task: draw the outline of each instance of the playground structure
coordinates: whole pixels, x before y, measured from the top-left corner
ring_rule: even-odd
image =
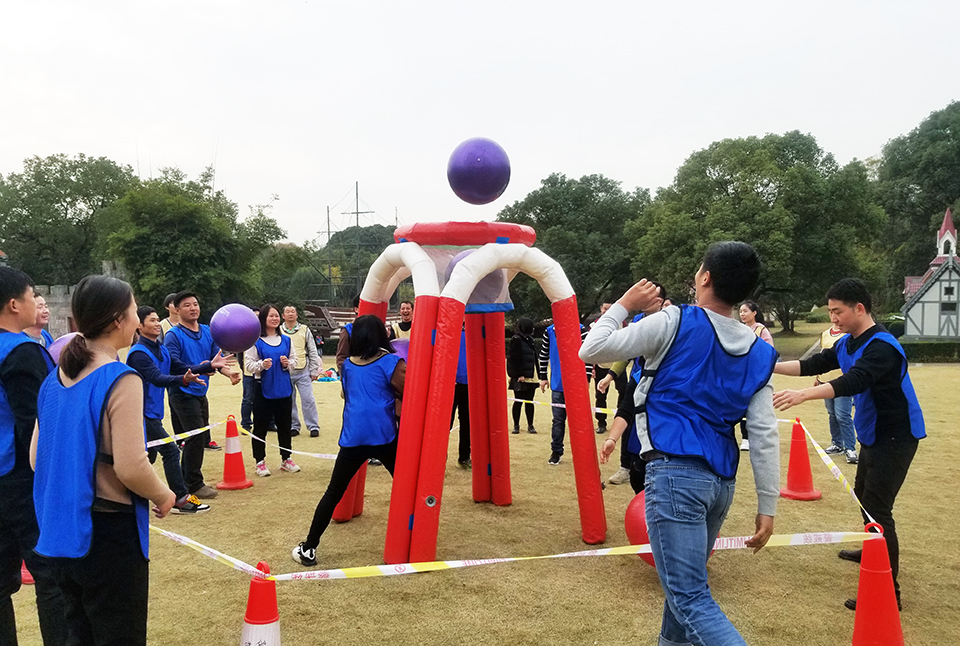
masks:
[[[383,561],[388,564],[431,561],[435,559],[461,329],[465,330],[471,427],[472,493],[474,501],[506,505],[512,504],[510,473],[504,332],[504,312],[512,309],[507,285],[520,271],[535,279],[551,302],[563,381],[572,458],[578,498],[582,539],[588,544],[602,543],[607,535],[590,401],[583,363],[579,358],[580,324],[575,293],[558,263],[533,246],[536,235],[532,228],[514,223],[420,223],[399,227],[394,235],[396,243],[387,247],[371,267],[360,295],[359,315],[374,314],[384,320],[389,299],[401,281],[412,276],[415,293],[415,312],[408,354],[408,366]],[[362,513],[366,466],[356,474],[333,517],[343,523]]]

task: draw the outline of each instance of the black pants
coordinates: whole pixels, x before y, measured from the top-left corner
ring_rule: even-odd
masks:
[[[636,495],[644,490],[646,461],[636,454],[627,453],[629,465],[627,467],[630,471],[630,485]]]
[[[266,438],[271,422],[276,423],[278,443],[282,447],[280,451],[281,461],[290,458],[291,438],[292,398],[267,399],[263,395],[261,382],[257,381],[254,387],[253,412],[253,435],[262,440]],[[260,441],[252,440],[252,450],[255,461],[259,462],[265,459],[266,451],[266,444]]]
[[[149,460],[154,463],[158,452],[161,456],[165,477],[168,485],[180,502],[188,493],[183,477],[181,466],[181,457],[180,450],[176,442],[169,442],[152,448],[148,450]],[[161,420],[144,417],[146,438],[148,442],[168,438],[169,436],[163,426]]]
[[[93,533],[90,552],[81,559],[61,558],[52,559],[57,582],[63,594],[69,646],[108,646],[146,645],[149,576],[148,562],[142,554],[134,515],[130,513],[93,512]]]
[[[451,428],[453,427],[455,417],[459,414],[459,439],[458,462],[462,463],[470,459],[471,454],[470,447],[470,428],[469,405],[469,389],[467,384],[463,384],[457,383],[455,387],[453,409],[451,412]]]
[[[520,401],[514,401],[512,408],[512,415],[514,428],[519,428],[521,411],[521,408],[525,409],[526,417],[528,428],[532,428],[534,419],[535,407],[533,403],[524,403]],[[537,383],[532,382],[515,382],[513,390],[515,399],[532,402],[537,389]]]
[[[172,422],[174,433],[179,434],[209,425],[209,405],[206,396],[191,395],[178,388],[173,388],[168,391]],[[208,431],[186,438],[182,452],[182,470],[184,481],[189,492],[194,494],[205,485],[202,470],[205,446],[210,442],[210,433]]]
[[[27,474],[14,473],[0,479],[0,644],[14,646],[18,643],[13,605],[11,596],[21,588],[21,562],[25,561],[35,580],[38,616],[42,638],[45,646],[66,644],[66,628],[63,598],[56,583],[52,561],[33,552],[39,537],[39,531],[33,501],[33,478],[31,472]]]
[[[894,583],[898,599],[900,594],[898,579],[899,565],[899,544],[892,512],[896,497],[903,483],[918,447],[918,440],[911,439],[868,446],[861,444],[861,448],[855,481],[854,490],[862,505],[882,527],[888,551]],[[868,522],[864,514],[864,523]]]
[[[391,443],[383,445],[372,445],[352,447],[340,447],[328,486],[316,508],[312,523],[304,547],[310,549],[316,548],[332,517],[334,510],[342,498],[351,480],[367,460],[374,458],[379,459],[392,476],[396,462],[397,442],[395,438]]]

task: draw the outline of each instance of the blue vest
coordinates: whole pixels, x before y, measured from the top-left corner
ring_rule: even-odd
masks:
[[[45,348],[49,348],[54,342],[53,337],[45,329],[41,329],[41,338],[39,341],[32,337],[30,337],[24,330],[21,334],[28,337],[31,340],[38,343]]]
[[[465,385],[468,384],[468,379],[466,351],[465,331],[461,331],[459,353],[456,375],[456,383]]]
[[[556,335],[555,330],[555,326],[551,325],[546,329],[548,336],[550,345],[549,360],[550,386],[551,391],[559,392],[563,392],[562,376]],[[584,326],[580,326],[582,332]]]
[[[895,348],[903,359],[901,370],[901,387],[907,401],[911,434],[918,439],[926,437],[924,420],[915,391],[907,371],[907,360],[902,347],[895,338],[887,332],[877,332],[852,354],[846,350],[851,335],[845,335],[838,340],[834,346],[837,358],[843,373],[847,373],[861,356],[866,347],[874,341],[886,342]],[[862,444],[869,446],[875,442],[877,410],[869,389],[864,392],[853,396],[855,407],[854,423],[858,438]]]
[[[273,359],[272,367],[260,373],[260,380],[264,399],[280,399],[292,396],[292,384],[289,373],[282,368],[280,356],[290,356],[291,341],[289,336],[280,334],[281,341],[278,346],[273,346],[267,343],[261,338],[256,341],[255,346],[261,360],[268,359]]]
[[[143,379],[144,401],[144,416],[153,419],[160,420],[164,419],[164,390]],[[169,352],[163,345],[159,345],[161,356],[160,360],[144,344],[139,343],[132,345],[128,353],[128,359],[134,352],[142,352],[152,360],[161,374],[166,375],[170,374],[171,358]]]
[[[164,338],[165,345],[168,336],[174,336],[179,340],[181,349],[180,361],[188,366],[194,366],[213,359],[219,351],[212,338],[208,325],[200,325],[199,338],[195,338],[193,332],[183,329],[179,324],[172,327]],[[209,382],[209,375],[198,375],[202,383],[192,383],[180,386],[182,392],[201,397],[206,395]]]
[[[15,415],[10,406],[5,389],[0,386],[0,476],[4,476],[12,471],[16,464],[15,431]],[[0,365],[4,362],[10,353],[17,347],[25,343],[37,343],[27,335],[8,332],[2,332],[0,336]],[[47,363],[48,371],[53,369],[53,363],[48,353],[43,351],[44,357]]]
[[[34,500],[40,534],[35,551],[49,557],[82,558],[90,552],[93,530],[92,515],[96,492],[96,471],[102,433],[102,421],[107,402],[115,383],[126,374],[139,375],[134,369],[119,362],[109,362],[69,388],[60,383],[58,371],[51,373],[41,387],[38,404],[39,424],[34,490]],[[142,553],[148,558],[148,537],[149,513],[147,501],[131,493]]]
[[[395,406],[396,394],[390,382],[400,359],[396,354],[387,354],[372,362],[363,366],[355,364],[348,358],[344,363],[341,377],[344,396],[343,424],[339,443],[340,447],[352,447],[364,445],[379,445],[391,443],[397,435],[396,411]]]
[[[642,357],[635,357],[633,360],[630,372],[627,378],[632,378],[639,382],[642,375],[642,371],[645,364],[645,359]],[[630,323],[635,323],[639,321],[644,317],[643,312],[635,316]]]
[[[739,460],[739,449],[734,433],[734,425],[745,417],[751,398],[769,382],[778,355],[773,347],[756,337],[745,355],[737,356],[729,354],[721,344],[706,312],[697,307],[681,305],[679,326],[664,359],[652,375],[652,382],[646,401],[647,426],[653,448],[667,455],[703,457],[717,475],[728,479],[735,476]]]

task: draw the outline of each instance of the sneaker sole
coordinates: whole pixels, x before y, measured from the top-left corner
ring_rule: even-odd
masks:
[[[206,509],[201,509],[188,511],[175,507],[170,512],[179,515],[195,515],[205,513],[213,509],[208,505]]]
[[[297,473],[301,471],[301,469],[300,468],[294,469],[289,469],[283,468],[281,467],[280,471],[284,472],[293,473]]]
[[[298,550],[299,546],[296,549],[295,547],[291,553],[293,561],[304,567],[314,567],[318,564],[315,559],[312,563],[308,562],[304,562],[304,561],[299,554]]]

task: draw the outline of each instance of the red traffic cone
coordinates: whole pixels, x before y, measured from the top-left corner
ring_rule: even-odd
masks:
[[[813,488],[811,468],[805,433],[797,417],[792,430],[788,474],[786,487],[780,490],[780,495],[786,498],[798,500],[816,500],[821,498],[821,492]]]
[[[251,580],[241,640],[241,645],[279,646],[281,642],[280,637],[278,605],[275,581],[262,579],[254,577]],[[270,567],[262,561],[257,564],[257,568],[264,573],[270,574]]]
[[[227,423],[224,457],[224,472],[223,480],[215,486],[218,489],[235,490],[248,488],[253,486],[253,482],[246,478],[236,421],[233,416],[229,416]]]
[[[904,640],[886,541],[881,532],[881,537],[864,541],[862,552],[853,639],[853,646],[904,646]],[[869,523],[867,529],[875,528],[880,529],[880,525]]]
[[[34,579],[26,566],[25,562],[22,562],[21,571],[21,583],[27,585],[31,585],[35,583]]]

